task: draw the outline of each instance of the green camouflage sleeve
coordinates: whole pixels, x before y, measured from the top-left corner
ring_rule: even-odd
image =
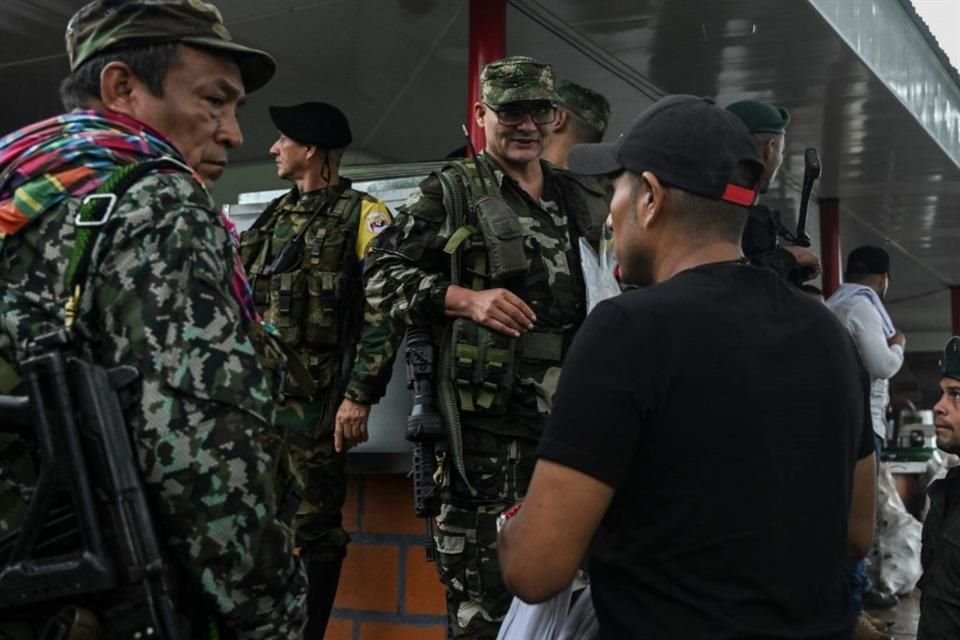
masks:
[[[346,398],[362,404],[373,405],[383,396],[391,376],[398,347],[402,337],[402,331],[390,318],[372,308],[364,297],[362,313],[362,328],[357,347],[357,354],[345,394]],[[358,227],[357,253],[362,265],[368,254],[371,242],[387,228],[393,219],[384,203],[367,195],[357,208],[357,219],[350,222]]]
[[[399,209],[393,224],[387,228],[371,243],[364,276],[367,302],[376,310],[402,325],[426,325],[443,316],[443,298],[450,283],[449,272],[449,257],[442,250],[451,233],[451,224],[442,204],[442,191],[438,179],[433,175],[422,182],[418,191]]]
[[[373,309],[369,304],[365,302],[364,309],[363,328],[358,346],[357,355],[345,396],[352,401],[369,405],[376,403],[384,394],[391,375],[399,344],[402,338],[402,331],[392,319]]]
[[[93,292],[92,308],[104,339],[98,348],[103,360],[139,364],[143,382],[140,405],[131,418],[134,439],[157,520],[178,567],[207,600],[205,610],[216,611],[240,639],[300,638],[305,617],[305,579],[301,565],[292,557],[288,537],[275,519],[276,506],[271,477],[272,464],[258,443],[273,414],[266,381],[250,340],[241,327],[240,310],[230,290],[232,248],[206,193],[184,175],[168,174],[146,178],[129,190],[114,218],[123,219],[106,250],[96,252],[97,275],[87,290]]]

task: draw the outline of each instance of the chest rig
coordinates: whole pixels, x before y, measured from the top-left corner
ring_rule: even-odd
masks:
[[[526,244],[524,227],[518,215],[501,196],[493,171],[483,161],[448,164],[439,175],[445,209],[451,215],[454,231],[443,250],[451,257],[451,283],[477,291],[494,288],[507,288],[535,306],[529,292],[549,288],[538,257],[536,242],[532,251]],[[466,318],[457,318],[451,324],[442,356],[452,382],[460,412],[502,416],[506,412],[524,368],[557,366],[562,361],[565,337],[563,330],[540,327],[514,338],[478,325]],[[570,234],[573,228],[562,231]]]
[[[337,354],[354,342],[359,325],[360,306],[358,300],[362,294],[360,266],[355,254],[358,223],[351,218],[361,197],[360,193],[342,185],[334,188],[316,207],[305,208],[286,196],[270,206],[244,235],[241,245],[241,255],[252,281],[255,305],[265,320],[276,327],[283,342],[295,351],[319,389],[329,386],[336,376],[339,359]],[[286,378],[282,392],[290,396],[304,395],[294,380]]]

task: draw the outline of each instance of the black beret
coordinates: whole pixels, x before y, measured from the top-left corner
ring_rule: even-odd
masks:
[[[890,269],[890,259],[888,253],[882,248],[871,246],[862,246],[851,251],[847,259],[846,272],[850,274],[859,274],[868,275],[889,273]]]
[[[269,111],[273,123],[282,134],[299,143],[307,145],[315,145],[324,149],[340,149],[346,147],[353,141],[348,121],[343,112],[331,104],[320,102],[308,102],[288,107],[270,106]]]
[[[750,100],[745,100],[730,104],[726,108],[740,118],[747,126],[751,133],[772,133],[783,134],[790,121],[789,113],[786,109],[768,103]]]

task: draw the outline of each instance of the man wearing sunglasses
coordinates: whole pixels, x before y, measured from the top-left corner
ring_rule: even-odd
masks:
[[[446,588],[449,622],[454,638],[494,638],[512,599],[502,583],[496,552],[496,515],[525,494],[533,466],[535,448],[549,412],[561,363],[573,334],[583,320],[585,295],[577,239],[589,232],[590,218],[576,183],[541,160],[545,133],[556,115],[552,67],[525,57],[511,57],[488,64],[481,74],[481,100],[474,106],[474,116],[486,135],[485,149],[477,157],[457,161],[422,182],[418,193],[399,210],[395,222],[373,241],[365,274],[367,300],[378,310],[411,327],[427,328],[438,340],[434,380],[450,442],[439,490],[442,504],[435,537],[441,579]]]

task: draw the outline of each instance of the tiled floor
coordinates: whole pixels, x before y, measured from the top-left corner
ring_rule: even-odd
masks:
[[[895,640],[912,640],[916,639],[916,633],[919,616],[919,591],[915,590],[910,596],[901,596],[899,604],[894,608],[884,611],[870,611],[873,616],[894,622],[891,632],[893,633]]]

